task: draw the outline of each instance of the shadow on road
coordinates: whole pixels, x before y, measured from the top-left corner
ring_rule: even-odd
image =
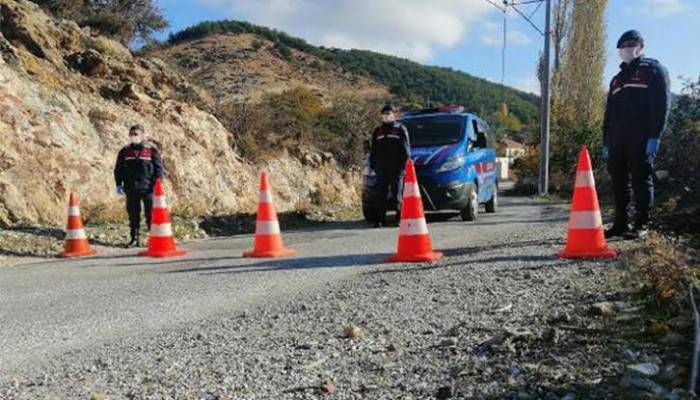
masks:
[[[386,263],[390,254],[366,254],[364,255],[346,255],[294,258],[267,260],[251,264],[235,265],[224,265],[196,268],[190,268],[168,271],[165,273],[195,273],[203,275],[228,274],[234,274],[258,272],[264,272],[284,270],[298,270],[324,268],[338,268],[351,267],[363,265],[373,265]]]

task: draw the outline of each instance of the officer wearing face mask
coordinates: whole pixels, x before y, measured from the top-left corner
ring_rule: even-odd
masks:
[[[140,246],[139,236],[141,208],[142,204],[148,229],[150,230],[153,201],[153,190],[157,179],[162,178],[163,172],[162,161],[158,149],[151,142],[144,142],[144,129],[142,125],[134,125],[129,129],[130,144],[125,146],[119,151],[114,171],[117,194],[126,194],[126,206],[129,217],[131,239],[126,247],[136,247]]]
[[[396,121],[396,110],[392,105],[386,104],[381,111],[382,125],[375,129],[372,136],[369,163],[370,168],[376,173],[377,183],[375,205],[378,217],[375,227],[380,227],[385,224],[388,192],[392,192],[392,199],[396,204],[397,218],[400,218],[400,211],[404,172],[405,164],[410,155],[410,146],[408,132],[404,126]]]
[[[670,81],[667,70],[656,60],[643,57],[644,41],[640,33],[634,30],[623,33],[617,45],[622,62],[620,66],[621,70],[611,81],[603,127],[604,140],[603,155],[606,159],[614,188],[615,212],[615,219],[612,227],[605,232],[608,238],[620,236],[630,240],[646,235],[650,209],[653,204],[654,191],[653,176],[653,162],[659,149],[661,135],[666,125],[669,111]],[[631,197],[634,198],[635,216],[631,230],[628,219],[628,207]]]

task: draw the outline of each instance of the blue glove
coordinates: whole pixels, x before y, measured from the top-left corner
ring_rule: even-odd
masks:
[[[649,138],[647,142],[646,151],[646,155],[649,157],[654,157],[657,155],[659,148],[659,139],[657,138]]]
[[[125,190],[123,185],[117,185],[116,188],[116,194],[120,195],[124,195],[125,194]]]
[[[603,159],[607,160],[609,157],[609,150],[607,146],[603,146],[602,151],[602,155]]]

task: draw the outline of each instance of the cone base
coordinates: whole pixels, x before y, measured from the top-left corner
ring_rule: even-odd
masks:
[[[62,258],[71,258],[86,257],[93,256],[97,254],[97,251],[93,250],[84,250],[86,251],[66,252],[62,252],[57,255],[57,257]]]
[[[187,250],[177,249],[166,251],[154,251],[148,250],[137,253],[138,256],[141,256],[157,258],[176,257],[183,256],[187,254]]]
[[[426,253],[407,255],[403,255],[397,254],[389,258],[388,261],[393,263],[406,262],[410,262],[414,263],[421,262],[431,262],[439,260],[443,257],[443,253],[439,252],[430,252]]]
[[[265,251],[258,251],[254,250],[246,251],[242,254],[244,258],[279,258],[292,256],[297,254],[296,250],[289,248],[283,248],[281,249]]]
[[[620,251],[616,249],[606,248],[601,250],[576,252],[565,249],[559,252],[558,254],[560,258],[571,259],[612,259],[617,257]]]

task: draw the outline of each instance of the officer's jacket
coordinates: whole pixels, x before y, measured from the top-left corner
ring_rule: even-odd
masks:
[[[148,142],[141,144],[130,144],[124,147],[119,151],[114,171],[115,180],[117,185],[124,185],[126,192],[134,192],[145,193],[152,192],[156,179],[162,178],[163,172],[163,167],[161,158],[157,147],[153,144]]]
[[[407,129],[401,123],[395,122],[391,124],[383,124],[374,130],[372,137],[370,156],[369,158],[370,166],[377,174],[397,174],[402,171],[406,162],[410,155],[410,143]]]
[[[656,60],[648,58],[638,58],[629,64],[621,63],[621,70],[611,81],[606,108],[603,128],[605,145],[644,143],[650,138],[659,138],[666,125],[669,113],[670,89],[670,81],[667,70]]]

